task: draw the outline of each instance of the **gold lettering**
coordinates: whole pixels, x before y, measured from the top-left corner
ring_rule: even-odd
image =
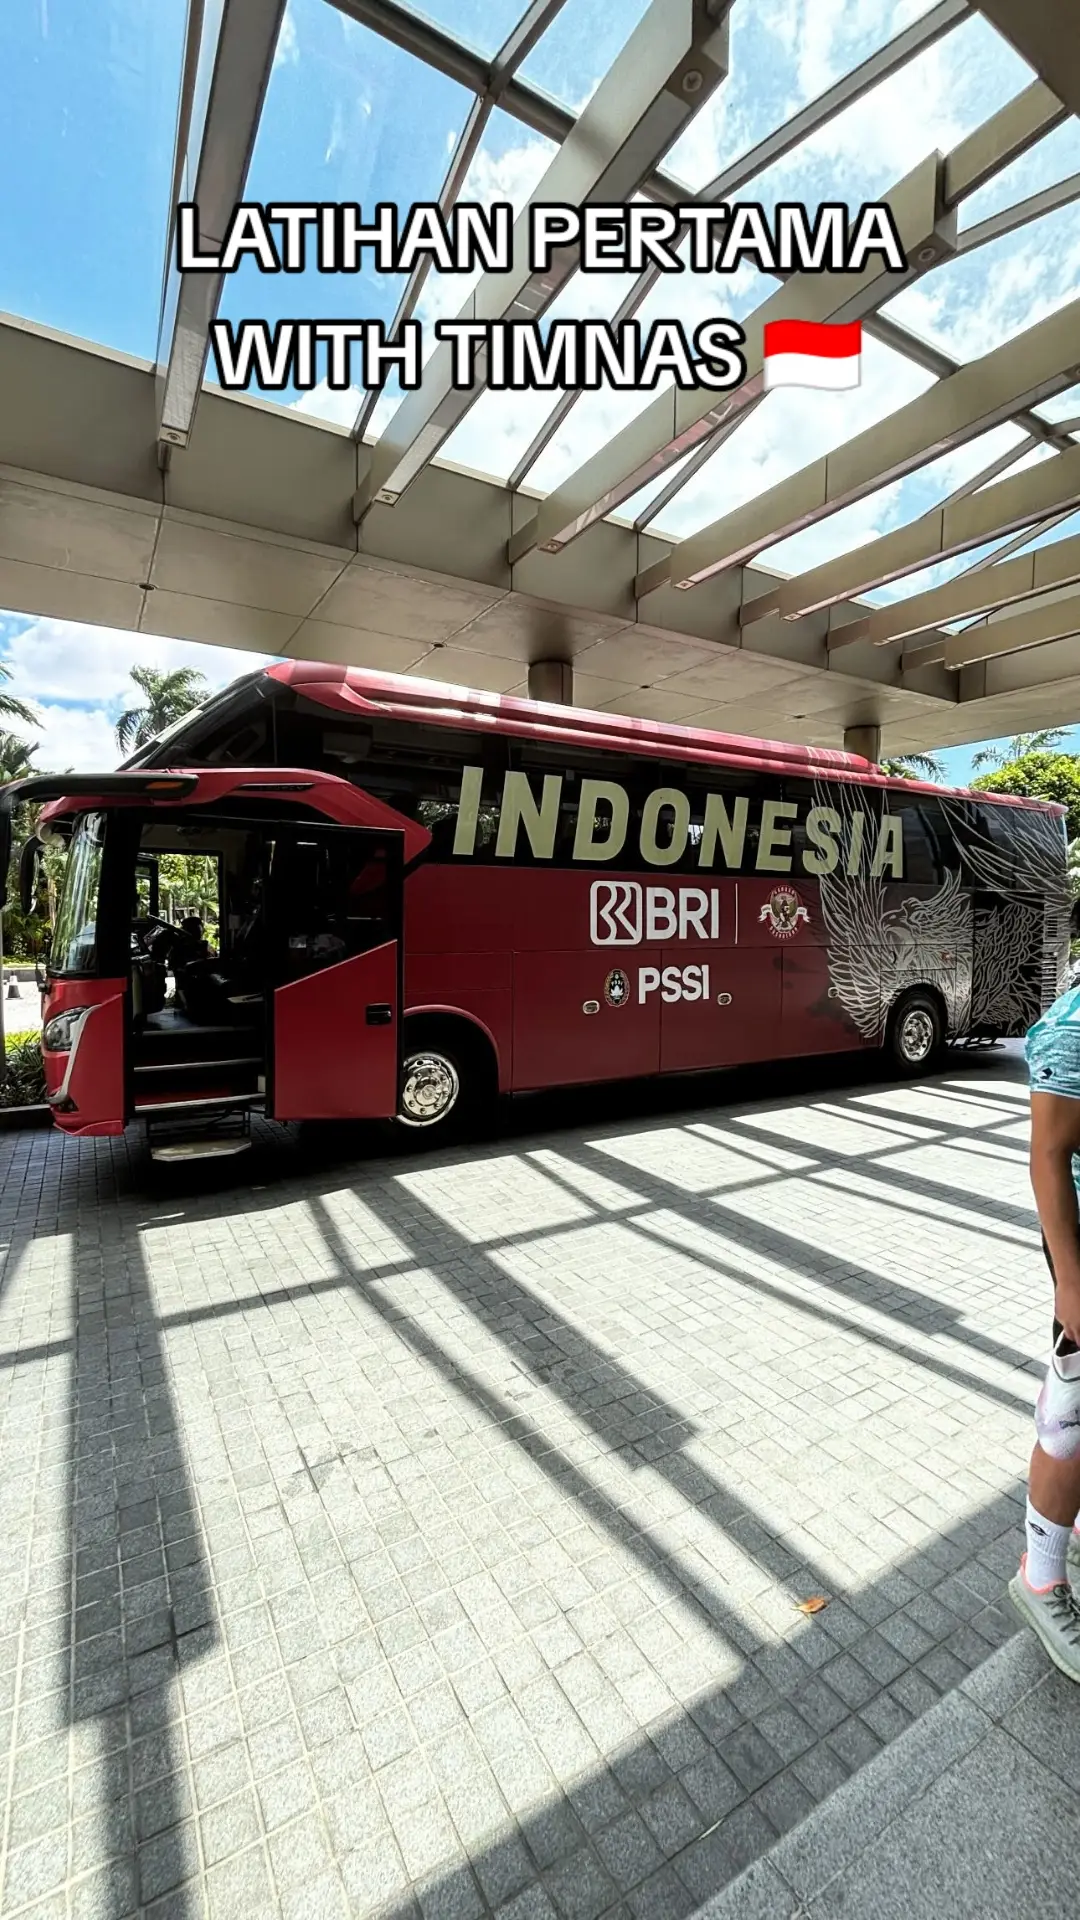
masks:
[[[815,807],[810,808],[806,822],[807,840],[813,844],[803,851],[802,862],[804,870],[817,874],[830,873],[835,870],[841,854],[837,839],[842,829],[842,820],[838,811],[830,807]]]
[[[747,826],[748,800],[740,796],[734,800],[733,817],[729,816],[725,801],[718,794],[707,795],[699,854],[699,867],[712,867],[715,863],[716,846],[718,839],[723,852],[725,865],[731,870],[741,867]]]
[[[624,845],[629,821],[629,801],[625,789],[617,783],[583,778],[577,816],[573,859],[590,861],[608,861],[617,857]],[[611,807],[611,820],[606,839],[596,839],[596,806],[605,800]]]
[[[852,814],[851,837],[848,848],[846,870],[849,875],[857,874],[862,864],[866,819],[865,812],[857,811]]]
[[[468,856],[474,853],[483,780],[483,768],[475,766],[464,766],[462,775],[453,849],[454,856]]]
[[[783,820],[797,817],[798,807],[793,803],[766,800],[763,804],[756,865],[758,870],[785,873],[791,872],[791,828],[782,824]]]
[[[671,788],[661,788],[650,793],[643,807],[640,836],[640,849],[643,859],[651,865],[668,866],[677,863],[684,853],[689,832],[690,818],[689,801],[683,792]],[[660,814],[665,807],[671,807],[673,814],[670,843],[664,847],[658,843],[657,832]]]
[[[887,814],[882,817],[879,827],[878,839],[871,867],[871,877],[880,877],[887,867],[894,878],[903,878],[903,838],[901,817]]]
[[[520,825],[524,823],[527,839],[535,857],[549,860],[553,857],[563,777],[549,774],[543,777],[543,797],[538,807],[527,775],[521,772],[508,772],[505,776],[495,857],[512,859],[516,852]]]

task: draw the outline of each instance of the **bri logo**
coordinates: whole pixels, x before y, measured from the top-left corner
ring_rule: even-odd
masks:
[[[590,894],[590,935],[592,944],[629,946],[687,940],[692,930],[699,940],[718,940],[720,927],[719,889],[688,886],[675,889],[642,885],[638,882],[605,880],[592,883]]]

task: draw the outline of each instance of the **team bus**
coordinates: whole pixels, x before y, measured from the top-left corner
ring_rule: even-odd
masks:
[[[3,809],[8,845],[12,807],[41,802],[40,826],[23,853],[22,895],[29,903],[41,841],[62,834],[70,848],[43,986],[43,1050],[48,1098],[57,1126],[74,1135],[117,1134],[131,1121],[148,1123],[152,1150],[170,1156],[242,1146],[253,1108],[280,1122],[380,1117],[439,1140],[490,1095],[882,1047],[905,1072],[932,1065],[947,1043],[1021,1034],[1055,996],[1068,958],[1069,912],[1063,808],[891,779],[857,756],[535,703],[335,665],[283,663],[241,678],[109,774],[31,778],[7,787]],[[162,862],[171,854],[200,857],[210,899],[201,944],[183,946],[157,911]]]

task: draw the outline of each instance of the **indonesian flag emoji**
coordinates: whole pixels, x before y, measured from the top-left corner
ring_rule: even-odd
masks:
[[[767,322],[764,328],[764,390],[794,386],[833,390],[842,390],[859,387],[861,378],[862,323],[827,324],[791,319]]]

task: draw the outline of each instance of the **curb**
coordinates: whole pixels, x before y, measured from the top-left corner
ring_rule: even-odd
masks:
[[[842,1895],[830,1900],[826,1891],[895,1823],[914,1810],[939,1779],[966,1759],[1022,1699],[1043,1683],[1053,1670],[1033,1634],[1020,1629],[1006,1642],[786,1834],[689,1916],[689,1920],[805,1920],[842,1911]]]
[[[50,1108],[45,1104],[6,1108],[0,1107],[0,1131],[24,1129],[39,1129],[50,1124],[52,1116]]]

